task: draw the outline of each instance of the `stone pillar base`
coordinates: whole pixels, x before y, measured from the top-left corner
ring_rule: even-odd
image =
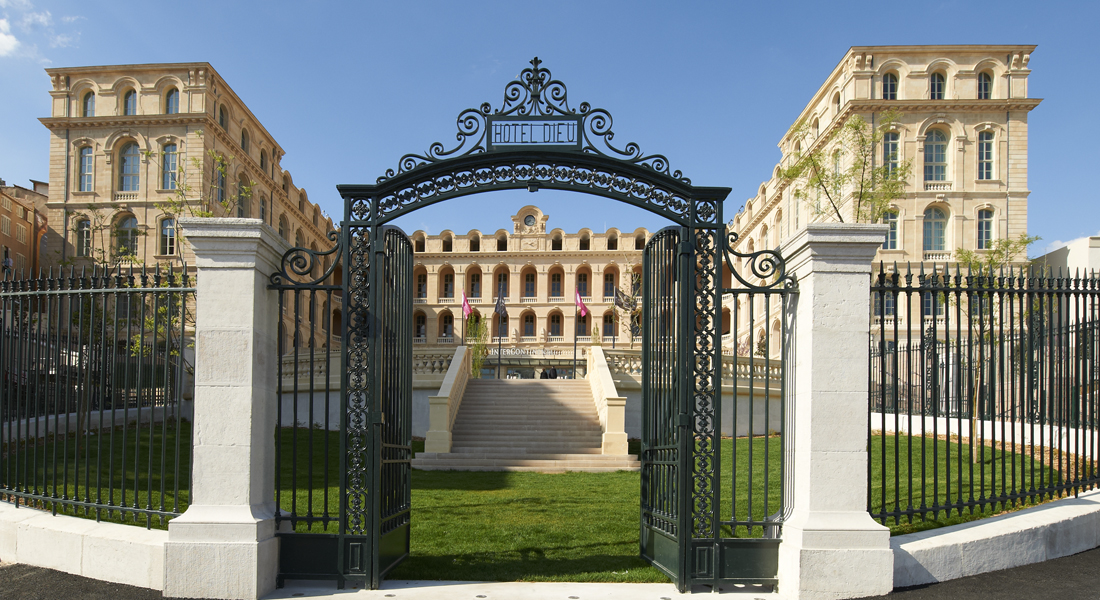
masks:
[[[780,591],[784,596],[801,600],[835,600],[888,594],[893,588],[893,552],[890,547],[889,529],[877,523],[865,512],[818,512],[810,514],[794,515],[783,527],[783,540],[779,550],[779,571]]]
[[[602,454],[607,455],[624,455],[628,454],[628,438],[626,432],[617,432],[613,433],[609,432],[602,434]]]
[[[452,435],[450,431],[438,431],[430,430],[426,433],[425,442],[425,452],[434,453],[450,453],[452,445]]]
[[[169,539],[164,549],[165,578],[164,596],[169,597],[256,600],[275,591],[278,566],[278,539],[274,537],[274,518],[258,518],[243,506],[194,506],[169,523]]]

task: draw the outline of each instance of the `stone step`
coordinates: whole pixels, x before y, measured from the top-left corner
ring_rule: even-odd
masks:
[[[571,471],[596,472],[633,471],[640,470],[640,462],[629,457],[616,456],[599,459],[592,457],[581,459],[557,460],[520,459],[503,457],[475,459],[462,456],[456,457],[452,454],[421,458],[422,454],[412,460],[412,467],[421,470],[495,471],[527,471],[547,473],[559,473]]]
[[[550,430],[541,429],[519,430],[491,434],[479,429],[469,429],[463,428],[452,430],[452,440],[457,441],[473,441],[496,442],[511,440],[518,440],[521,446],[524,440],[539,441],[550,439],[572,441],[584,441],[594,439],[600,439],[601,433],[596,431]]]
[[[528,458],[560,455],[561,453],[580,455],[601,455],[601,445],[597,444],[587,447],[571,445],[568,448],[547,444],[545,449],[533,446],[521,447],[503,445],[499,446],[477,445],[460,445],[454,444],[451,450],[452,453],[469,455],[488,454],[507,456],[514,456],[521,455]]]
[[[518,415],[514,416],[480,415],[460,415],[456,420],[456,425],[463,423],[477,424],[479,426],[501,426],[506,427],[510,424],[522,425],[531,424],[545,426],[551,426],[555,424],[581,427],[586,426],[600,427],[595,417],[569,416],[560,416],[556,418],[545,415]]]
[[[610,455],[583,453],[534,453],[521,456],[509,456],[491,452],[468,454],[461,457],[455,456],[456,453],[433,453],[423,452],[417,454],[413,461],[478,460],[521,460],[530,461],[534,460],[543,461],[620,462],[639,462],[637,455]]]

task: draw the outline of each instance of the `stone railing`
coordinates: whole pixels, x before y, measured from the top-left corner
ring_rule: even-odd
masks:
[[[429,396],[429,429],[426,435],[425,452],[448,453],[451,449],[451,434],[454,421],[470,376],[472,353],[464,346],[458,346],[455,351],[445,377],[437,395]]]
[[[625,412],[626,398],[619,395],[601,347],[593,346],[587,356],[587,376],[603,432],[602,437],[602,453],[610,455],[624,455],[628,453],[628,443],[625,431]]]
[[[948,262],[952,261],[953,253],[949,251],[927,251],[923,253],[923,260],[926,262]]]
[[[739,386],[746,386],[752,380],[754,387],[762,387],[762,382],[767,380],[767,386],[779,388],[782,377],[782,361],[778,359],[767,359],[759,357],[737,357],[724,354],[722,366],[722,381],[724,386],[734,385],[735,379]],[[636,380],[640,385],[642,373],[641,349],[613,349],[603,348],[611,376],[616,380],[631,379]]]
[[[924,187],[925,191],[952,191],[952,182],[940,182],[925,182]]]
[[[321,389],[327,382],[329,389],[338,389],[340,385],[341,354],[339,349],[312,352],[308,349],[300,349],[297,359],[294,354],[284,355],[281,360],[281,376],[284,393],[293,391],[294,377],[298,377],[298,386],[302,389],[309,389],[311,372],[317,389]],[[451,350],[441,349],[413,348],[413,379],[425,380],[438,379],[445,376],[451,364],[454,354]],[[424,338],[413,338],[414,344],[421,343]],[[454,343],[454,338],[448,338],[450,343]]]

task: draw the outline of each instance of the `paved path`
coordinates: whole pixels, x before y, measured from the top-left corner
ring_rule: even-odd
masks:
[[[322,587],[297,584],[278,591],[269,598],[337,598],[353,600],[358,598],[408,600],[661,600],[681,597],[670,584],[599,584],[461,583],[444,585],[439,582],[388,582],[384,589],[370,592],[362,590],[335,590],[331,584]],[[899,591],[877,598],[885,600],[1047,600],[1051,598],[1100,599],[1100,548],[1083,553],[1042,563],[921,587]],[[107,583],[45,569],[4,563],[0,568],[0,600],[162,600],[160,592],[124,585]],[[743,590],[728,595],[741,600],[756,599],[779,600],[780,596]],[[704,587],[693,597],[703,599],[711,597]]]

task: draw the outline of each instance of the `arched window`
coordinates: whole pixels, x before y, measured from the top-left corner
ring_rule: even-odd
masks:
[[[523,320],[523,337],[535,337],[535,316],[531,313],[525,313]]]
[[[986,131],[978,133],[978,180],[993,180],[993,142],[994,136],[992,132]]]
[[[579,243],[579,250],[590,250],[590,240],[587,234],[581,236]]]
[[[992,249],[993,231],[993,211],[989,209],[978,210],[977,248],[980,250]]]
[[[550,316],[550,330],[549,335],[553,337],[562,337],[562,317],[560,313],[555,313]]]
[[[494,298],[501,296],[507,298],[509,294],[508,291],[508,276],[507,271],[502,270],[496,274],[496,279],[494,291]]]
[[[126,116],[137,115],[137,95],[135,91],[131,90],[125,93],[123,97],[123,110],[122,114]]]
[[[470,237],[469,242],[469,248],[470,252],[480,252],[480,237],[476,235]]]
[[[947,222],[946,214],[939,208],[935,207],[931,207],[925,210],[924,215],[923,227],[924,233],[923,249],[926,251],[944,251],[946,248],[946,241],[945,237]]]
[[[533,272],[524,273],[524,291],[523,296],[526,298],[534,298],[536,294],[536,274]]]
[[[839,116],[841,107],[841,97],[839,92],[834,94],[833,102],[834,106],[834,116]]]
[[[240,142],[240,146],[245,153],[249,152],[250,143],[248,131],[244,129],[242,129]]]
[[[260,209],[260,218],[262,222],[267,223],[268,207],[268,199],[261,196]]]
[[[469,298],[481,298],[481,273],[472,273],[470,276],[470,289]]]
[[[417,338],[426,338],[426,316],[422,313],[417,313],[414,318],[414,336]]]
[[[448,312],[443,314],[441,318],[440,337],[449,338],[454,337],[454,320],[453,315]]]
[[[216,167],[214,173],[216,193],[216,200],[220,205],[225,205],[226,201],[226,177],[224,167]]]
[[[558,251],[562,250],[562,238],[560,234],[554,234],[552,241],[551,250]]]
[[[278,232],[280,237],[285,241],[289,242],[288,223],[285,215],[279,218]]]
[[[453,246],[452,238],[449,236],[445,236],[442,240],[442,252],[452,252]]]
[[[91,147],[84,146],[79,150],[79,179],[78,190],[82,192],[89,192],[93,191],[93,178],[94,166],[93,151]]]
[[[896,75],[892,73],[887,73],[883,76],[882,83],[882,100],[897,100],[898,80]]]
[[[581,337],[590,335],[588,324],[588,315],[581,316],[577,315],[575,323],[575,332],[577,336]]]
[[[898,247],[898,211],[887,211],[882,215],[883,223],[889,225],[889,230],[888,235],[882,246],[883,250],[896,250]]]
[[[889,176],[893,176],[898,167],[899,161],[899,134],[895,132],[887,132],[883,134],[883,163]]]
[[[224,130],[228,130],[228,115],[226,107],[222,104],[219,108],[218,121],[220,127]]]
[[[638,234],[635,238],[635,250],[643,250],[645,246],[645,239],[644,234]]]
[[[615,279],[615,272],[604,273],[604,284],[603,295],[605,299],[614,297],[615,295],[616,284]]]
[[[585,298],[589,297],[588,278],[588,273],[583,272],[576,275],[576,288],[580,296]]]
[[[820,135],[820,131],[819,120],[815,118],[814,122],[813,123],[813,129],[814,137],[815,139],[819,137]]]
[[[137,219],[132,216],[125,216],[119,220],[116,233],[117,239],[117,255],[123,256],[134,255],[137,251],[137,243],[139,231]]]
[[[284,175],[283,179],[282,188],[284,193],[288,193],[289,191],[289,179],[288,177]]]
[[[330,328],[331,322],[331,315],[329,309],[329,305],[328,301],[324,301],[322,305],[322,329],[324,332],[328,332]]]
[[[454,298],[455,290],[454,273],[450,271],[442,274],[441,281],[441,297],[449,299]]]
[[[125,145],[120,152],[119,171],[119,191],[138,191],[139,187],[139,161],[140,155],[137,144],[132,142]]]
[[[164,144],[162,151],[162,189],[167,190],[176,190],[178,161],[177,150],[176,144]]]
[[[260,157],[260,168],[266,175],[267,171],[267,154],[265,150],[261,150]]]
[[[946,160],[947,136],[940,130],[933,129],[928,131],[924,144],[924,181],[946,181]]]
[[[416,275],[416,281],[415,298],[427,298],[427,278],[426,273],[421,272]]]
[[[95,117],[95,93],[90,91],[84,95],[82,102],[82,117]]]
[[[617,250],[618,244],[618,238],[614,235],[610,235],[607,239],[607,250]]]
[[[602,333],[603,337],[614,337],[615,333],[614,318],[613,314],[608,313],[603,316],[603,331]]]
[[[497,238],[497,251],[507,251],[507,238],[505,235],[501,235],[501,236]]]
[[[319,227],[320,215],[320,211],[319,207],[315,205],[314,207],[313,216],[312,220],[315,227]]]
[[[159,255],[176,255],[176,224],[174,219],[170,218],[166,218],[161,221],[159,240]]]
[[[417,237],[414,242],[414,248],[415,252],[425,252],[425,241],[423,237]]]
[[[562,273],[556,272],[551,274],[550,279],[550,297],[559,298],[563,296],[562,281]]]
[[[303,238],[301,229],[298,229],[295,234],[295,246],[300,248],[304,248],[305,246]]]
[[[174,88],[170,88],[165,95],[165,114],[179,114],[179,97],[180,95],[178,90]]]
[[[987,72],[979,73],[978,80],[978,99],[987,100],[992,98],[992,76]]]
[[[87,219],[80,219],[75,226],[75,249],[77,257],[87,257],[91,255],[92,241],[91,222]]]
[[[930,80],[930,100],[943,100],[945,93],[945,79],[943,73],[936,72],[931,75]]]
[[[238,180],[237,187],[237,218],[250,218],[251,190],[249,182],[243,176]]]

